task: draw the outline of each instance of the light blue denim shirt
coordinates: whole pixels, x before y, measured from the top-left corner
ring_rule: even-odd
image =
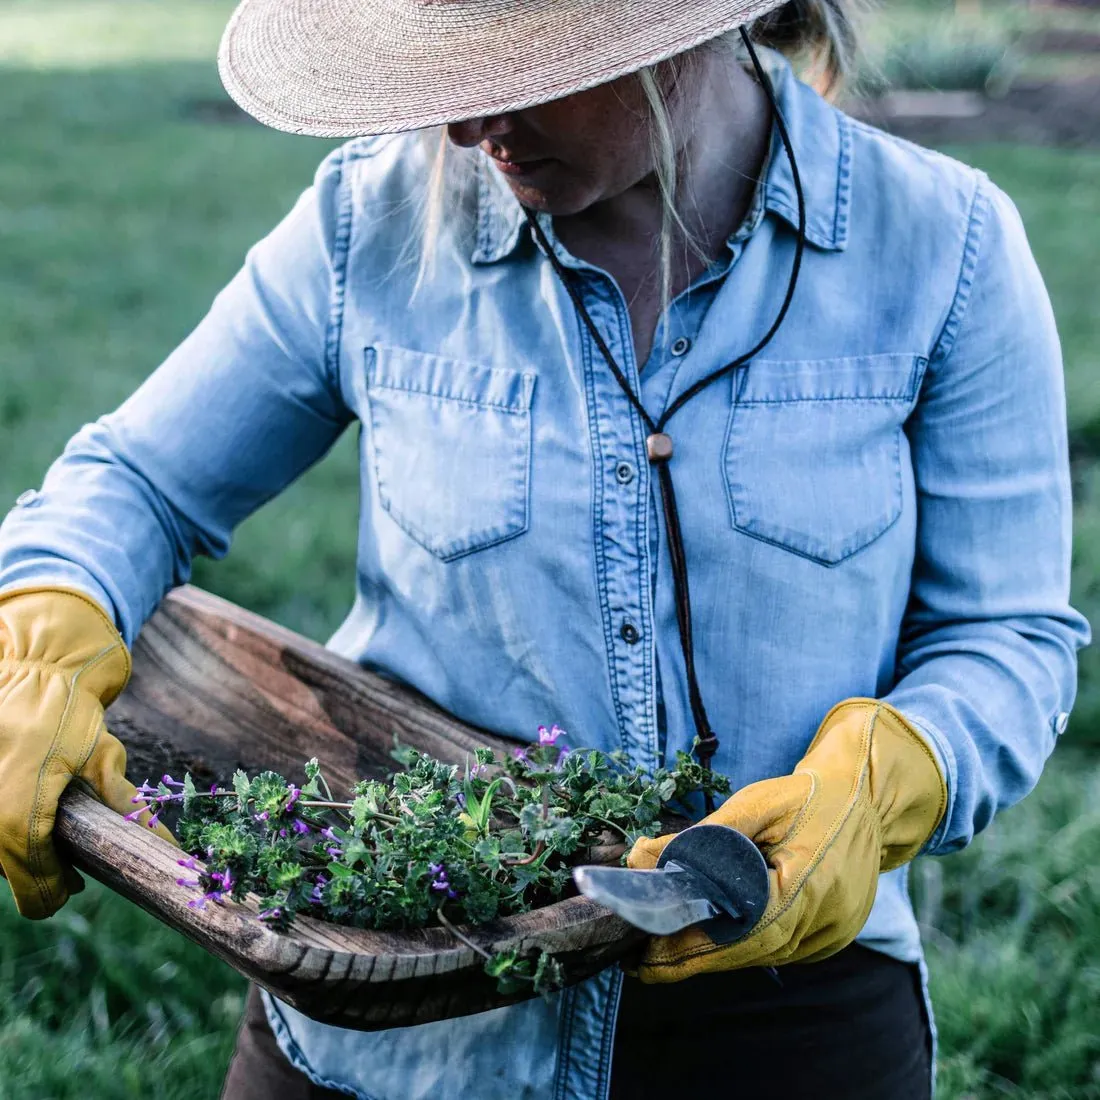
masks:
[[[340,653],[408,682],[466,721],[528,739],[540,723],[561,723],[577,744],[623,750],[648,767],[693,741],[668,558],[640,421],[589,337],[505,183],[478,151],[461,154],[465,183],[434,250],[434,265],[413,301],[429,153],[417,134],[350,142],[327,158],[293,212],[258,246],[194,332],[119,410],[85,427],[0,529],[0,589],[41,582],[77,585],[109,607],[130,642],[168,589],[187,580],[195,553],[225,554],[234,526],[324,455],[350,423],[360,424],[361,503],[355,604],[329,645]],[[1071,511],[1060,351],[1049,302],[1013,204],[979,172],[861,125],[825,103],[779,63],[776,86],[806,186],[809,245],[790,316],[762,357],[704,390],[672,418],[673,469],[690,577],[699,683],[721,745],[714,765],[738,786],[792,771],[829,707],[848,696],[884,696],[926,733],[947,774],[949,808],[927,851],[956,851],[1034,784],[1074,701],[1076,652],[1089,628],[1068,604]],[[268,1011],[285,1052],[317,1080],[372,1100],[451,1096],[599,1100],[607,1090],[619,977],[610,971],[553,999],[413,1029],[366,1035],[319,1025],[269,998]],[[796,200],[787,158],[774,147],[753,208],[722,259],[669,306],[645,369],[635,361],[628,308],[610,276],[568,254],[541,219],[561,260],[577,274],[586,305],[652,418],[691,383],[749,349],[772,322],[786,289],[795,242]],[[861,942],[915,962],[921,949],[903,870],[884,875]]]

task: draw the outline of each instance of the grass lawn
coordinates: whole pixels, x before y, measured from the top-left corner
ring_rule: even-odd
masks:
[[[221,96],[211,58],[229,3],[216,0],[169,5],[160,0],[0,1],[0,336],[1,506],[40,481],[46,467],[80,423],[118,404],[185,334],[258,237],[289,207],[329,146],[252,126],[210,123],[195,107]],[[941,1098],[1100,1098],[1100,971],[1092,955],[1100,930],[1100,665],[1087,653],[1074,725],[1036,793],[963,854],[917,866],[915,888],[927,938],[941,1037]],[[229,1053],[244,984],[231,972],[95,883],[50,923],[18,920],[7,896],[0,897],[0,1094],[11,1100],[105,1100],[155,1093],[164,1100],[215,1096]],[[1078,485],[1077,602],[1087,614],[1100,609],[1100,321],[1093,306],[1100,231],[1100,155],[984,146],[948,151],[984,168],[1019,203],[1052,293],[1064,338]],[[354,441],[350,432],[328,459],[242,527],[228,560],[198,565],[195,581],[319,639],[340,621],[351,597],[358,496]]]

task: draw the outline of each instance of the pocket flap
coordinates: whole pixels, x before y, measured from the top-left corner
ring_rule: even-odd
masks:
[[[529,411],[535,378],[534,373],[504,369],[469,363],[393,346],[377,345],[368,349],[368,386],[390,388],[520,413]]]
[[[885,353],[873,355],[812,360],[754,360],[749,366],[737,400],[741,404],[818,400],[898,400],[911,401],[915,399],[927,360],[909,353]]]

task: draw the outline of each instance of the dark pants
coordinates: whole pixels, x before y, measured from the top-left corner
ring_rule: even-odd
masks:
[[[761,969],[702,976],[672,985],[647,986],[625,979],[615,1040],[611,1100],[666,1100],[670,1097],[704,1097],[720,1091],[762,1098],[782,1096],[787,1100],[928,1100],[931,1089],[930,1034],[922,1000],[917,968],[855,945],[820,963],[780,968],[778,982]],[[222,1095],[223,1100],[318,1100],[345,1095],[313,1084],[284,1059],[267,1024],[257,990],[252,988]]]

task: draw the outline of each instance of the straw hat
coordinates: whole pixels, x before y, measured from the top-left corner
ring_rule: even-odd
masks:
[[[242,108],[267,125],[292,132],[323,137],[347,137],[403,131],[520,109],[555,99],[613,79],[696,46],[780,6],[783,0],[242,0],[225,32],[219,53],[219,67],[226,89]]]

